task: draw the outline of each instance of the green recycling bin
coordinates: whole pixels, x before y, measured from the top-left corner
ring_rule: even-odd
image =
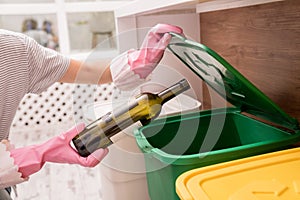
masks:
[[[300,133],[298,121],[287,114],[228,63],[216,53],[207,47],[203,45],[185,38],[172,32],[172,39],[168,47],[170,51],[220,95],[233,105],[232,107],[226,107],[161,118],[152,122],[148,125],[135,130],[135,136],[138,146],[144,154],[149,194],[152,200],[164,200],[179,199],[175,191],[175,182],[177,177],[184,172],[192,169],[227,161],[274,151],[289,148],[292,144],[300,141]]]

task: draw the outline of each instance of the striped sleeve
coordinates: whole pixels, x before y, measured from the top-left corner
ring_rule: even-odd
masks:
[[[34,40],[30,38],[26,38],[25,41],[26,49],[28,58],[29,76],[29,93],[35,93],[37,94],[42,92],[52,85],[54,83],[60,80],[67,70],[70,62],[70,59],[51,49],[45,48],[40,45]]]

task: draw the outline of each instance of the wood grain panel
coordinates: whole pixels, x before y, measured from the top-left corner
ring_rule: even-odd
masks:
[[[214,50],[222,56],[276,103],[286,112],[300,121],[300,23],[300,0],[286,0],[288,1],[278,2],[254,6],[204,13],[200,14],[201,36],[201,42]]]

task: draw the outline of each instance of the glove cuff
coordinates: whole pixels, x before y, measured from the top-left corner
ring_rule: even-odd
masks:
[[[0,188],[5,188],[9,186],[15,185],[25,181],[29,179],[28,178],[26,179],[22,178],[22,174],[18,171],[19,169],[18,165],[15,165],[14,162],[14,158],[10,156],[10,152],[6,150],[6,146],[4,144],[0,143]]]
[[[112,60],[110,66],[112,77],[114,83],[118,89],[126,91],[134,89],[140,85],[146,82],[152,78],[149,76],[145,79],[140,77],[139,75],[134,73],[131,69],[130,65],[128,63],[128,54],[135,50],[129,50],[120,55]]]
[[[13,158],[14,158],[14,162],[18,167],[18,171],[22,173],[22,178],[27,177],[41,169],[45,163],[43,160],[44,150],[41,146],[42,145],[35,145],[31,146],[14,149],[10,151],[12,159]]]

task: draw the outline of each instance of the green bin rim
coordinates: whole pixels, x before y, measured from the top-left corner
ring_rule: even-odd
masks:
[[[168,49],[199,77],[203,80],[221,96],[226,100],[241,110],[241,112],[245,112],[255,116],[266,120],[291,130],[299,130],[299,124],[297,120],[286,113],[275,103],[240,73],[224,59],[214,51],[208,47],[202,44],[196,42],[176,33],[170,32],[172,38],[168,46]]]
[[[219,162],[228,156],[232,157],[236,156],[235,154],[243,152],[243,153],[248,155],[250,151],[254,156],[256,152],[261,153],[262,150],[268,152],[268,150],[274,148],[285,147],[298,141],[300,137],[300,130],[298,130],[293,134],[289,134],[289,137],[279,139],[275,139],[253,143],[247,144],[240,146],[232,147],[228,149],[223,149],[206,152],[187,155],[176,155],[167,153],[160,149],[152,146],[147,139],[143,132],[145,128],[146,129],[160,125],[164,125],[166,123],[166,119],[169,119],[170,123],[183,120],[188,120],[199,117],[199,112],[184,113],[180,116],[166,116],[159,119],[155,120],[146,126],[143,126],[134,130],[134,134],[137,144],[144,154],[150,154],[157,159],[164,163],[175,165],[187,165],[194,164],[200,158],[206,158],[201,162],[210,164],[213,162]],[[229,107],[227,108],[219,108],[213,109],[213,115],[226,114],[232,113],[246,117],[242,114],[238,108]],[[275,129],[280,132],[287,133],[283,130],[277,128],[259,121],[256,123],[260,123]],[[205,110],[201,112],[201,116],[211,115],[212,110]]]

